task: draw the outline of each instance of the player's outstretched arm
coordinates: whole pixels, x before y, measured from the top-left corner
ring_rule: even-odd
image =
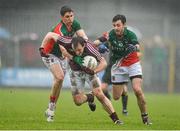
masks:
[[[108,32],[104,32],[103,35],[96,40],[94,42],[95,45],[98,46],[102,43],[107,41],[109,38],[109,33]]]
[[[52,40],[56,42],[58,38],[59,35],[55,33],[51,32],[48,32],[44,38],[42,42],[41,47],[46,47],[44,46]]]
[[[41,57],[49,57],[48,53],[46,52],[44,48],[45,48],[47,44],[52,42],[53,38],[51,32],[50,32],[48,33],[47,33],[43,40],[39,49],[39,50]]]

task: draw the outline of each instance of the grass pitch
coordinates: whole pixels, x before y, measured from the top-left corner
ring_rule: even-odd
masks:
[[[35,130],[33,129],[40,130],[180,130],[180,95],[178,94],[171,95],[165,94],[151,94],[145,93],[149,114],[152,121],[153,125],[149,126],[143,125],[140,117],[140,113],[137,105],[136,98],[133,93],[129,93],[129,99],[128,106],[129,116],[122,116],[121,111],[121,101],[112,101],[115,109],[120,118],[124,121],[124,125],[120,126],[114,125],[98,101],[96,99],[97,108],[95,112],[90,111],[87,104],[78,107],[73,103],[71,93],[69,90],[62,90],[61,95],[58,102],[56,110],[55,120],[52,124],[47,122],[44,116],[44,112],[47,106],[50,89],[38,89],[0,88],[0,129],[3,130]]]

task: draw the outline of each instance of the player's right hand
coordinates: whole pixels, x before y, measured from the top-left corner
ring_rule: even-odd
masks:
[[[100,37],[97,39],[101,42],[106,42],[109,38],[109,33],[108,32],[104,32],[101,37]]]
[[[48,58],[49,56],[47,53],[46,54],[43,47],[40,47],[39,50],[41,57],[45,57]]]
[[[104,38],[109,39],[109,33],[107,32],[103,32],[103,37],[106,37]]]
[[[85,60],[80,56],[74,56],[73,59],[73,61],[77,64],[81,66],[83,64],[83,60]]]
[[[128,56],[129,54],[133,52],[137,52],[137,46],[136,46],[132,44],[128,44],[125,46],[125,50],[124,57]]]

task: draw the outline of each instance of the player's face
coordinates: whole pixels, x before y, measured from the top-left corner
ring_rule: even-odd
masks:
[[[84,50],[84,47],[86,46],[82,46],[79,42],[78,46],[74,49],[76,55],[81,56],[83,54]]]
[[[71,26],[74,20],[74,13],[72,12],[66,12],[64,16],[61,16],[62,21],[67,25],[69,26],[70,24]]]
[[[121,36],[123,33],[125,25],[120,21],[122,20],[117,20],[119,21],[113,22],[113,25],[116,35]]]

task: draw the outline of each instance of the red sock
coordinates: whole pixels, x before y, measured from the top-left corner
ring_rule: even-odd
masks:
[[[50,96],[50,102],[54,103],[55,102],[56,96]]]

